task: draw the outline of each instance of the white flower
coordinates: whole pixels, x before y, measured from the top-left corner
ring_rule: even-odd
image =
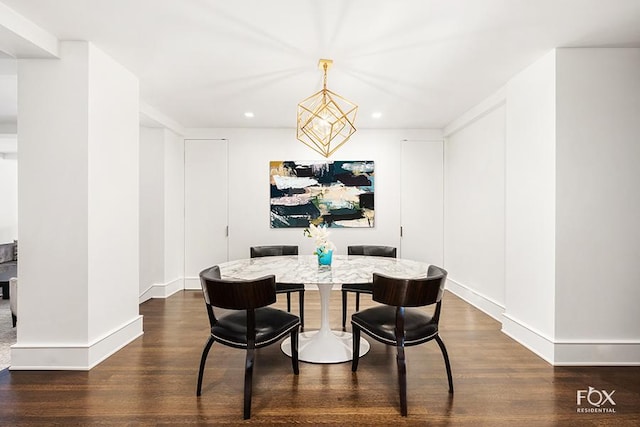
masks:
[[[330,233],[326,225],[321,225],[317,226],[313,224],[309,224],[309,228],[304,229],[304,235],[311,238],[315,239],[316,249],[316,253],[326,253],[331,250],[335,250],[335,245],[330,241],[328,239]]]

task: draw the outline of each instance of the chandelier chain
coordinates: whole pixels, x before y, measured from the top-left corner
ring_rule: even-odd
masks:
[[[326,90],[327,84],[327,73],[328,65],[329,64],[325,63],[323,65],[324,74],[323,79],[323,89]]]

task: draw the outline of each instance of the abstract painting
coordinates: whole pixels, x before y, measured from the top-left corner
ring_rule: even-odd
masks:
[[[323,224],[329,227],[374,227],[374,161],[270,161],[270,214],[271,228],[307,227],[311,224],[319,225]]]

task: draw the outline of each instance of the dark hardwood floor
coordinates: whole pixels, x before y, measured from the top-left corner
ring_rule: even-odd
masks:
[[[164,300],[150,300],[141,305],[140,311],[144,316],[144,335],[89,372],[57,371],[0,371],[0,426],[99,426],[103,425],[150,426],[163,425],[170,426],[236,424],[378,425],[585,426],[640,426],[640,367],[553,367],[500,332],[500,324],[453,295],[446,293],[441,322],[441,335],[448,348],[453,370],[455,394],[449,396],[444,364],[436,342],[407,348],[408,390],[408,418],[400,417],[394,349],[371,341],[371,351],[361,359],[357,374],[351,374],[350,364],[320,365],[301,363],[299,377],[292,375],[290,360],[275,345],[258,351],[254,379],[252,418],[243,422],[242,415],[244,352],[215,344],[210,353],[200,399],[195,396],[199,358],[208,333],[208,323],[201,292],[184,291]],[[612,393],[616,413],[577,413],[578,408],[592,408],[588,405],[577,406],[576,392],[591,387]],[[306,296],[306,323],[309,331],[319,323],[319,300],[317,292],[307,291]],[[340,323],[340,292],[332,293],[331,310],[332,325],[337,328]],[[284,297],[276,305],[284,308]]]

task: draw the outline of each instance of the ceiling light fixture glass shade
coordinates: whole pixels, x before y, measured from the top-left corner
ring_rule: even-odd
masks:
[[[346,142],[356,130],[354,124],[358,106],[345,98],[327,89],[327,71],[334,61],[320,58],[318,66],[323,70],[323,89],[300,102],[297,111],[297,139],[320,154],[327,158]]]

